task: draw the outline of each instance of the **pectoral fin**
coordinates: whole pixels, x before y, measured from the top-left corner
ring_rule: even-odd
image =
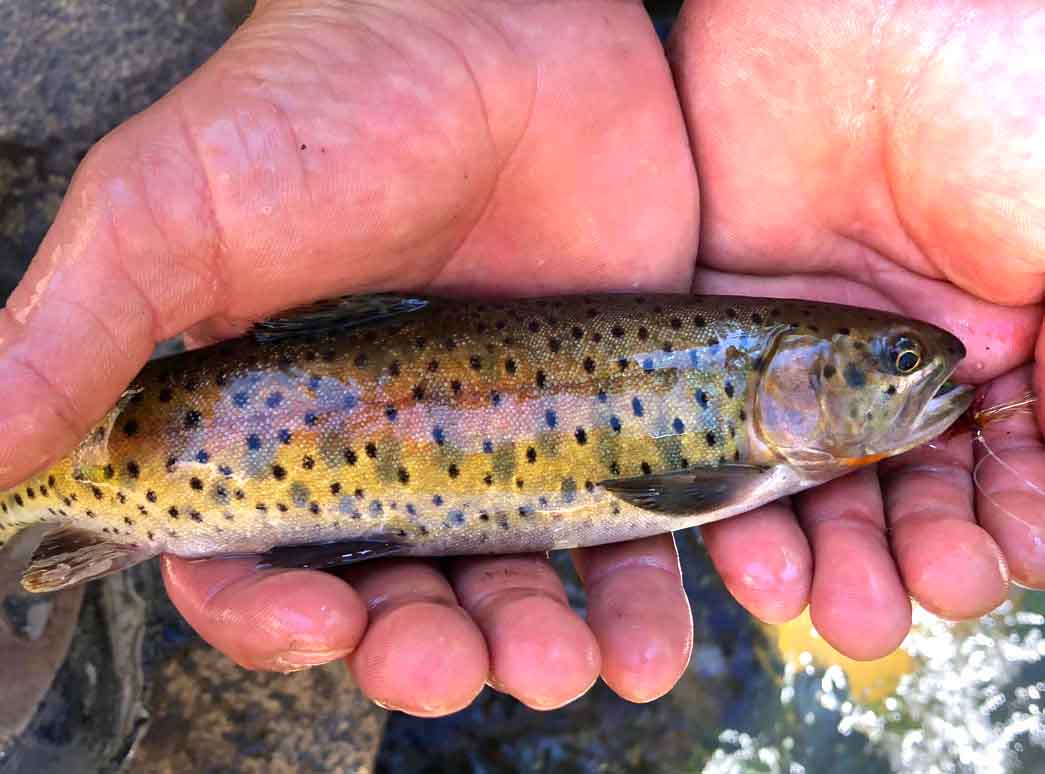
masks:
[[[31,592],[50,592],[124,570],[149,558],[153,555],[149,550],[135,544],[111,542],[101,535],[87,530],[63,527],[48,533],[34,552],[27,568],[22,575],[22,587]]]
[[[699,467],[662,474],[600,481],[600,485],[622,499],[638,507],[648,510],[688,516],[698,515],[740,501],[761,481],[766,469],[758,466],[738,464],[724,464],[715,466]]]

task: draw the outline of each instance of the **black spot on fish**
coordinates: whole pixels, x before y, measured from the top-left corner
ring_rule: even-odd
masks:
[[[515,374],[517,370],[517,366],[516,361],[512,358],[508,358],[505,362],[505,369],[508,374]]]
[[[305,455],[302,459],[301,465],[304,469],[308,470],[312,470],[315,466],[315,462],[313,458],[309,455]]]
[[[450,384],[452,392],[457,395],[461,392],[462,386],[459,380],[453,379]]]
[[[309,510],[312,514],[317,515],[320,513],[320,507],[318,502],[312,501],[309,505]]]
[[[696,315],[693,320],[695,327],[700,328],[704,328],[707,324],[705,319],[701,315]]]
[[[35,491],[32,487],[28,487],[26,491],[27,494],[30,499],[35,499],[36,495]]]
[[[575,340],[579,340],[583,338],[583,330],[578,326],[571,326],[571,335]]]
[[[521,478],[517,478],[515,482],[517,488],[522,489],[524,486],[524,479]]]
[[[834,365],[830,364],[827,364],[823,367],[822,372],[823,378],[827,379],[831,379],[836,375],[837,371]]]
[[[677,317],[672,317],[669,321],[671,328],[677,330],[681,329],[682,325],[682,321]]]
[[[481,370],[482,366],[482,361],[480,355],[471,355],[469,359],[469,364],[471,369],[477,371]]]
[[[397,477],[400,483],[405,484],[409,482],[410,476],[408,470],[404,467],[399,467],[397,473]]]
[[[680,434],[684,431],[685,427],[684,423],[681,418],[676,417],[673,421],[672,426],[676,433]]]
[[[556,413],[552,410],[547,410],[545,413],[545,421],[546,425],[550,428],[555,428],[557,424],[557,417]]]
[[[13,498],[16,504],[20,507],[22,507],[24,502],[20,494],[15,494]]]
[[[535,320],[531,320],[528,324],[528,328],[530,332],[535,333],[539,331],[540,327],[539,322]]]
[[[715,446],[717,442],[717,439],[714,433],[710,431],[706,433],[705,438],[706,442],[709,447]]]
[[[257,434],[250,434],[246,440],[248,449],[252,451],[258,451],[261,447],[261,440]]]
[[[173,397],[172,391],[168,388],[162,388],[158,394],[158,398],[160,402],[166,403],[171,401]]]
[[[401,367],[398,361],[393,361],[388,367],[388,372],[391,377],[396,377],[400,376],[401,371]]]
[[[281,443],[288,445],[291,443],[292,435],[291,431],[287,429],[281,429],[278,434],[278,437]]]
[[[283,395],[279,392],[272,392],[266,399],[266,406],[271,409],[278,407],[283,402]]]
[[[537,459],[537,453],[535,447],[528,447],[526,453],[526,458],[528,463],[532,464],[536,463]]]
[[[494,451],[494,446],[491,440],[487,439],[483,441],[482,449],[484,453],[488,454],[492,454]]]
[[[585,445],[588,440],[587,433],[583,427],[577,427],[574,434],[576,440],[579,445]]]
[[[620,420],[616,415],[612,415],[609,420],[609,424],[612,430],[617,433],[621,432],[622,424]]]
[[[284,467],[278,464],[272,466],[272,473],[274,477],[278,480],[283,480],[286,475],[286,471]]]
[[[595,372],[596,366],[595,361],[590,357],[586,357],[583,361],[583,367],[586,372],[590,374]]]
[[[438,426],[434,426],[432,430],[432,436],[434,441],[437,445],[441,446],[445,444],[445,433],[442,427]]]
[[[332,482],[329,488],[332,495],[337,495],[341,492],[342,486],[340,482]]]
[[[209,460],[209,453],[204,450],[199,450],[196,455],[196,459],[199,463],[206,464]]]
[[[757,313],[752,313],[751,318],[752,323],[758,325],[762,323],[763,319],[761,315]]]
[[[538,370],[536,373],[535,382],[537,387],[541,389],[545,388],[547,385],[547,376],[543,370]]]
[[[626,371],[629,365],[629,361],[628,358],[619,358],[617,362],[618,368],[621,372]]]
[[[99,500],[103,499],[103,493],[101,489],[96,486],[91,486],[92,492],[95,498]]]
[[[107,464],[103,469],[103,476],[107,479],[111,479],[114,475],[114,469],[111,464]],[[30,496],[32,497],[36,495],[35,494]]]
[[[277,502],[276,507],[281,512],[286,512],[290,509],[286,504],[281,502]]]
[[[441,495],[437,494],[433,496],[432,501],[434,506],[438,507],[442,506],[444,501]]]
[[[188,429],[193,429],[199,426],[201,420],[201,416],[199,412],[195,410],[189,410],[184,417],[184,426]]]
[[[891,396],[896,394],[897,390],[896,386],[894,385],[889,385],[887,389],[885,390],[886,394]]]
[[[315,414],[310,412],[305,414],[304,419],[304,423],[308,426],[315,426],[318,422],[318,416]]]
[[[728,398],[732,398],[734,395],[734,388],[732,382],[726,381],[724,387],[724,392]]]
[[[844,377],[847,385],[851,388],[855,389],[864,387],[866,384],[866,376],[864,372],[853,363],[848,363],[844,371]]]
[[[492,473],[489,472],[484,475],[483,481],[485,485],[490,486],[492,485],[494,480]]]
[[[841,327],[837,329],[837,333],[843,336],[849,336],[851,332],[848,327]]]
[[[355,366],[361,368],[367,366],[368,358],[366,353],[360,353],[355,357],[354,362]]]
[[[460,473],[459,469],[456,464],[452,464],[447,467],[447,472],[450,478],[454,479],[458,477]]]
[[[397,420],[398,414],[396,407],[390,405],[385,407],[385,415],[389,422],[394,422]]]
[[[378,451],[376,445],[372,442],[368,442],[365,447],[365,452],[367,456],[372,459],[377,458]]]
[[[600,403],[606,403],[608,400],[608,395],[605,390],[600,388],[597,394],[597,398]]]
[[[133,419],[129,419],[123,426],[123,431],[126,436],[131,437],[137,434],[139,427],[137,420]]]
[[[642,460],[640,467],[642,474],[647,476],[651,474],[652,470],[648,462]]]
[[[741,408],[738,413],[738,416],[741,421],[746,421],[747,417],[745,409]]]
[[[492,391],[490,395],[491,404],[495,407],[498,407],[501,403],[502,398],[501,394],[497,391]]]
[[[642,403],[639,397],[633,397],[631,404],[632,406],[633,414],[637,417],[642,417],[644,413],[644,408]]]
[[[203,490],[203,484],[202,480],[197,477],[192,477],[190,480],[190,487],[195,490]]]
[[[179,511],[177,507],[171,506],[167,512],[170,518],[175,519],[179,519]]]
[[[130,478],[135,479],[139,478],[140,472],[140,467],[137,462],[132,460],[126,464],[126,471]]]
[[[189,514],[191,520],[195,522],[199,523],[203,521],[203,519],[199,511],[195,510],[191,510]]]
[[[548,346],[549,350],[553,353],[558,353],[561,349],[561,341],[557,338],[552,337],[548,339]]]
[[[153,503],[157,502],[157,496],[156,492],[152,490],[148,490],[146,493],[146,498],[148,502]]]

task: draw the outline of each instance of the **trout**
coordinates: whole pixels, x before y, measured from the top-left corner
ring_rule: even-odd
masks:
[[[959,339],[931,325],[882,312],[795,300],[619,294],[489,302],[386,296],[350,297],[322,302],[258,324],[239,339],[149,362],[110,412],[67,457],[0,497],[0,541],[31,527],[45,532],[22,577],[30,591],[51,591],[114,572],[162,553],[191,557],[259,554],[262,565],[325,567],[376,557],[533,552],[609,543],[681,529],[736,515],[927,442],[942,432],[970,406],[972,390],[947,381],[966,351]]]

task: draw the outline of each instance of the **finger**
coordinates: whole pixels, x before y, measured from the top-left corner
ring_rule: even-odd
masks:
[[[246,668],[284,672],[293,671],[328,662],[351,653],[362,637],[367,624],[366,608],[358,595],[344,582],[329,574],[302,570],[275,570],[255,571],[255,560],[223,559],[196,562],[166,555],[162,561],[163,575],[170,598],[191,626],[209,643]]]
[[[568,605],[565,591],[558,576],[543,556],[514,556],[463,560],[454,563],[453,584],[462,605],[478,625],[486,640],[490,655],[490,682],[497,689],[510,694],[532,708],[544,710],[560,707],[585,693],[599,677],[601,662],[598,644],[592,631]]]
[[[992,610],[1005,600],[1008,590],[1008,569],[1000,547],[975,521],[972,475],[973,455],[970,436],[966,433],[942,440],[879,464],[879,470],[892,550],[906,589],[922,606],[939,616],[955,620],[978,617]]]
[[[987,423],[983,429],[983,443],[976,443],[976,508],[980,523],[992,536],[1004,553],[1014,582],[1033,588],[1045,588],[1045,447],[1032,411],[1014,413],[1005,418]],[[1029,389],[1030,368],[1024,368],[1002,377],[985,389],[983,400],[984,408],[1023,396]]]
[[[482,689],[489,673],[489,656],[481,632],[461,607],[445,577],[429,564],[416,561],[384,561],[347,569],[343,574],[365,601],[370,617],[370,625],[362,641],[350,657],[349,664],[361,690],[384,707],[426,717],[446,715],[466,707]]]
[[[822,637],[842,653],[856,659],[872,659],[884,656],[897,648],[909,630],[912,612],[909,599],[902,585],[884,534],[885,526],[882,500],[875,469],[862,470],[799,495],[795,498],[795,508],[812,547],[815,566],[810,605],[811,620]]]
[[[797,617],[808,604],[813,574],[812,556],[808,542],[789,506],[782,503],[773,503],[737,517],[705,525],[701,529],[708,552],[726,586],[739,603],[756,617],[768,623],[781,623]]]
[[[683,587],[679,562],[672,535],[662,535],[640,540],[574,551],[574,563],[588,595],[588,622],[597,639],[602,656],[602,678],[620,696],[634,702],[652,701],[670,691],[687,667],[693,646],[693,623],[688,600]]]

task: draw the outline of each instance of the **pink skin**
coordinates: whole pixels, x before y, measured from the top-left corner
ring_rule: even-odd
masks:
[[[985,385],[991,400],[1045,382],[1040,303],[1045,282],[1045,235],[1032,207],[1043,198],[1040,35],[1013,4],[983,5],[971,25],[958,1],[899,5],[757,0],[689,3],[672,42],[670,69],[640,5],[596,0],[565,4],[365,4],[269,0],[198,73],[99,143],[85,159],[33,264],[0,318],[0,485],[13,485],[67,450],[114,401],[159,339],[187,329],[198,340],[219,338],[270,312],[326,295],[384,289],[418,289],[479,294],[645,288],[820,298],[895,309],[939,323],[962,337],[970,353],[959,377]],[[575,553],[589,596],[587,622],[566,607],[561,585],[542,557],[495,557],[449,562],[446,574],[421,561],[374,563],[342,574],[255,572],[242,562],[163,561],[169,592],[183,614],[207,640],[250,668],[288,670],[346,656],[361,689],[380,703],[419,715],[440,715],[466,706],[487,681],[536,709],[560,706],[602,677],[620,696],[644,702],[668,692],[689,661],[693,629],[672,541],[667,536]],[[949,618],[976,616],[1004,599],[1008,580],[1045,587],[1045,497],[992,462],[981,470],[989,499],[970,486],[971,439],[958,437],[827,486],[706,529],[708,550],[736,599],[764,621],[785,621],[808,605],[825,638],[851,656],[870,659],[894,648],[910,625],[909,597]],[[998,452],[1044,487],[1040,428],[1025,416],[989,433]]]

